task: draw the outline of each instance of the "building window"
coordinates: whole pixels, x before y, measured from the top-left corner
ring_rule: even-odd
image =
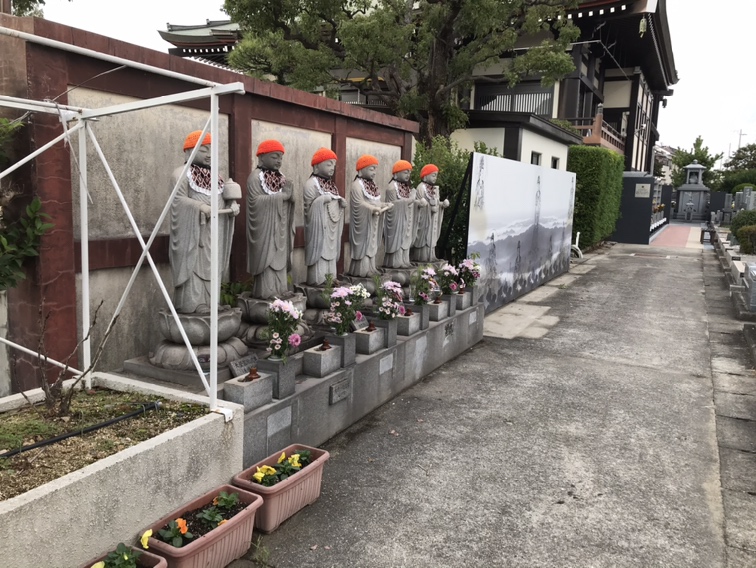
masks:
[[[541,153],[535,152],[531,152],[531,164],[536,165],[540,165],[541,163]]]
[[[551,168],[554,169],[559,169],[559,167],[560,159],[557,157],[552,157],[551,160]]]

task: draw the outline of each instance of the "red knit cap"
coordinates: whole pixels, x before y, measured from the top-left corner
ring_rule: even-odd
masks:
[[[185,150],[189,150],[193,149],[196,145],[202,132],[201,130],[197,130],[190,133],[186,138],[184,142],[183,149]],[[211,137],[210,133],[206,133],[201,145],[207,145],[211,144]]]
[[[399,172],[408,170],[412,170],[413,168],[411,163],[405,160],[398,160],[394,165],[392,170],[392,174],[395,174]]]
[[[283,144],[276,140],[263,140],[259,145],[257,149],[256,156],[273,152],[278,152],[285,153],[285,150]]]
[[[359,171],[367,167],[374,165],[378,166],[379,162],[378,159],[371,155],[362,155],[358,160],[356,164],[356,171]]]
[[[314,166],[328,160],[338,160],[337,155],[332,150],[323,147],[316,151],[312,158],[311,165]]]
[[[426,164],[422,169],[420,175],[421,179],[425,177],[426,176],[439,171],[439,169],[436,165],[432,164]]]

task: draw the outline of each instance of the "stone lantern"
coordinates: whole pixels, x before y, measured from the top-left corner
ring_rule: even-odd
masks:
[[[675,218],[693,222],[705,220],[710,197],[710,189],[702,184],[702,176],[707,169],[695,160],[684,168],[685,172],[685,183],[678,187],[678,201],[679,205]]]

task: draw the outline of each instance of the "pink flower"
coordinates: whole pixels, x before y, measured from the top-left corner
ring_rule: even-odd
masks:
[[[403,316],[404,314],[405,316],[406,311],[405,307],[403,305],[399,305],[398,310],[399,314]]]
[[[457,289],[457,284],[453,282],[449,284],[451,285],[449,286],[452,291],[456,291]]]
[[[300,335],[295,333],[295,334],[290,335],[288,339],[289,344],[293,347],[298,347],[301,343],[301,337]]]
[[[356,311],[355,315],[357,321],[362,321],[364,318],[363,313],[362,315],[361,311]]]

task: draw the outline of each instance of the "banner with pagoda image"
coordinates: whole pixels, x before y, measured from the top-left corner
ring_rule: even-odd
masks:
[[[567,271],[569,267],[575,190],[575,174],[474,152],[472,170],[467,257],[477,252],[482,269],[481,281],[486,314]]]

